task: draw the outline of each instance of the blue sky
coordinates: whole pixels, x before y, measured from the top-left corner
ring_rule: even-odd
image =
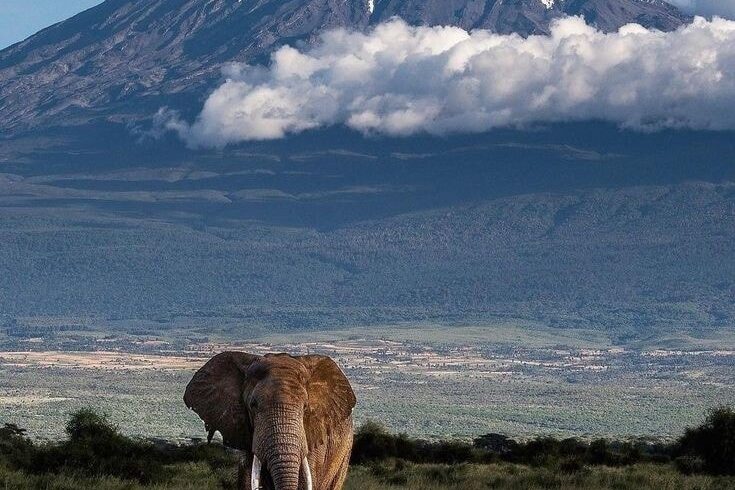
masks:
[[[100,0],[0,0],[0,49],[26,38],[41,29],[71,16],[101,2]]]

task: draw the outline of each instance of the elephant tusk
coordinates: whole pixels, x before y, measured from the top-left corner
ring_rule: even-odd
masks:
[[[311,471],[307,457],[303,457],[303,465],[305,477],[306,485],[306,490],[313,490],[312,476]]]
[[[253,453],[253,458],[251,476],[251,490],[260,490],[261,488],[260,483],[260,479],[262,466],[260,461],[257,456]]]

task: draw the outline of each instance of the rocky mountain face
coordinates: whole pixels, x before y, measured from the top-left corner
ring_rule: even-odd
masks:
[[[613,30],[631,21],[663,30],[674,29],[688,20],[686,16],[663,0],[196,0],[108,0],[100,5],[45,30],[0,52],[0,128],[7,134],[44,126],[82,124],[98,118],[129,122],[147,118],[164,104],[183,110],[195,110],[202,98],[219,80],[222,64],[231,61],[261,61],[273,48],[287,43],[310,42],[322,30],[338,27],[363,29],[397,15],[415,25],[456,25],[467,29],[484,28],[503,33],[515,32],[524,35],[547,32],[553,19],[563,15],[581,15],[604,30]]]
[[[548,33],[551,20],[564,15],[582,15],[591,23],[606,31],[613,31],[628,23],[636,22],[648,27],[664,30],[671,30],[686,22],[687,18],[673,6],[661,0],[448,0],[379,0],[370,21],[380,21],[395,15],[399,16],[413,24],[429,25],[452,24],[468,29],[481,28],[501,33],[518,33],[523,35]]]

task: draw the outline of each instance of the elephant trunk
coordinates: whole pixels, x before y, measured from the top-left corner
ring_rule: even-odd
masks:
[[[291,457],[284,457],[282,458],[273,458],[269,465],[269,469],[276,490],[299,490],[299,485],[301,462],[300,458],[295,459]]]
[[[276,490],[292,490],[307,489],[311,475],[307,478],[302,471],[305,459],[305,441],[303,423],[303,415],[301,411],[283,407],[279,407],[271,412],[261,423],[260,427],[265,435],[260,445],[259,451],[256,447],[255,455],[261,457],[263,462],[266,466]]]

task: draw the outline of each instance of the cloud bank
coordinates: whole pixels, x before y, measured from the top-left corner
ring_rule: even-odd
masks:
[[[735,19],[735,0],[668,0],[669,2],[678,7],[687,13],[705,16],[719,16],[731,19]]]
[[[601,120],[636,129],[686,128],[710,130],[735,129],[735,21],[696,19],[692,24],[670,33],[647,30],[637,25],[624,26],[618,33],[605,34],[587,25],[578,17],[556,21],[549,36],[499,35],[480,30],[470,33],[455,27],[412,27],[400,20],[392,20],[367,33],[338,30],[324,33],[316,46],[301,51],[287,46],[274,53],[269,67],[236,64],[226,68],[227,81],[211,94],[193,125],[176,119],[169,119],[166,127],[177,131],[192,146],[220,146],[248,140],[274,139],[315,128],[341,124],[367,134],[406,135],[425,133],[482,132],[493,128],[570,121]]]

